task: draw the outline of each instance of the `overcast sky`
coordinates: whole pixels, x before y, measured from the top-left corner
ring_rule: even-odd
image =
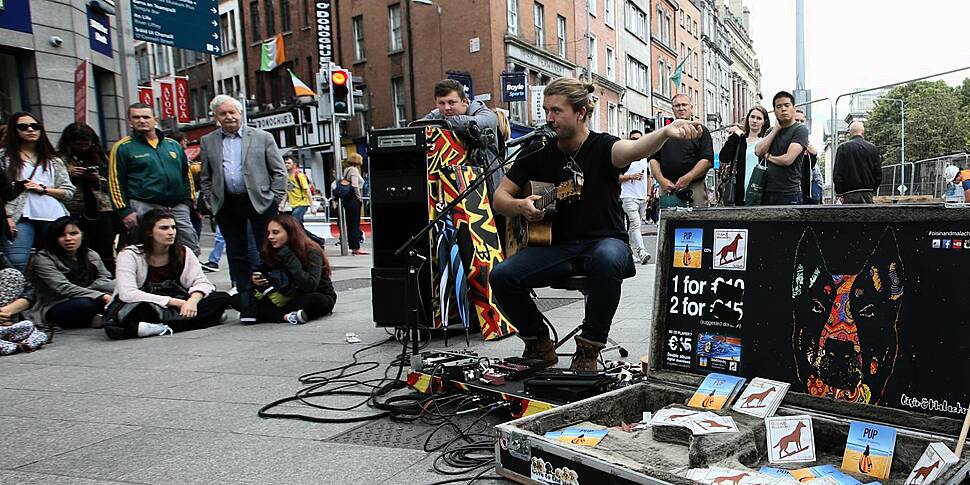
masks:
[[[846,92],[888,84],[970,65],[970,0],[932,0],[920,2],[910,2],[879,0],[805,0],[806,78],[807,88],[812,90],[812,98],[834,97]],[[795,0],[743,0],[751,12],[750,33],[761,65],[763,104],[770,109],[771,98],[779,89],[793,91],[795,87]],[[822,102],[813,106],[813,138],[821,137],[821,127],[817,124],[828,119],[828,103]],[[970,74],[969,70],[946,77],[948,83],[955,84]],[[844,99],[839,106],[839,116],[844,117],[849,106]]]

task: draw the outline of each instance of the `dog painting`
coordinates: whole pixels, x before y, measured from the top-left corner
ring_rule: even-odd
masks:
[[[833,260],[843,254],[823,254],[814,229],[808,228],[802,234],[796,250],[792,289],[794,325],[792,338],[796,363],[797,380],[809,394],[847,401],[878,404],[892,375],[899,349],[897,324],[904,293],[904,272],[895,234],[888,228],[882,233],[869,256],[855,274],[831,274],[825,258]]]

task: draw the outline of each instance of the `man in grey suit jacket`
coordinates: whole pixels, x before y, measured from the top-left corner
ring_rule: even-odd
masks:
[[[225,240],[231,278],[235,283],[240,296],[239,312],[242,324],[255,323],[255,308],[252,296],[252,263],[247,256],[248,238],[247,230],[251,230],[260,248],[265,238],[268,220],[276,214],[279,203],[285,195],[287,174],[280,152],[272,135],[262,130],[242,125],[242,107],[240,102],[230,96],[218,95],[208,105],[221,128],[200,138],[201,188]]]

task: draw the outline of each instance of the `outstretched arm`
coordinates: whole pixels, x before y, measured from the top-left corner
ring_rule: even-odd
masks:
[[[676,120],[670,124],[658,130],[643,136],[637,140],[619,140],[613,144],[611,155],[613,165],[618,168],[625,168],[634,161],[648,157],[657,152],[668,139],[694,139],[700,137],[703,132],[703,126],[700,122],[683,120]]]

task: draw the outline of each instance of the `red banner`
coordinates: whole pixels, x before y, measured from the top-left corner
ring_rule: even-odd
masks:
[[[161,115],[162,119],[167,119],[175,117],[175,105],[173,83],[169,82],[160,82],[161,94]]]
[[[146,87],[138,87],[138,98],[140,102],[147,104],[154,107],[154,103],[153,90],[150,86]]]
[[[175,94],[175,105],[177,120],[180,123],[190,123],[192,120],[189,103],[188,86],[188,80],[184,77],[177,77],[174,82]]]
[[[85,59],[76,69],[74,79],[74,119],[76,123],[86,123],[88,111],[87,105],[88,85],[88,64]]]

